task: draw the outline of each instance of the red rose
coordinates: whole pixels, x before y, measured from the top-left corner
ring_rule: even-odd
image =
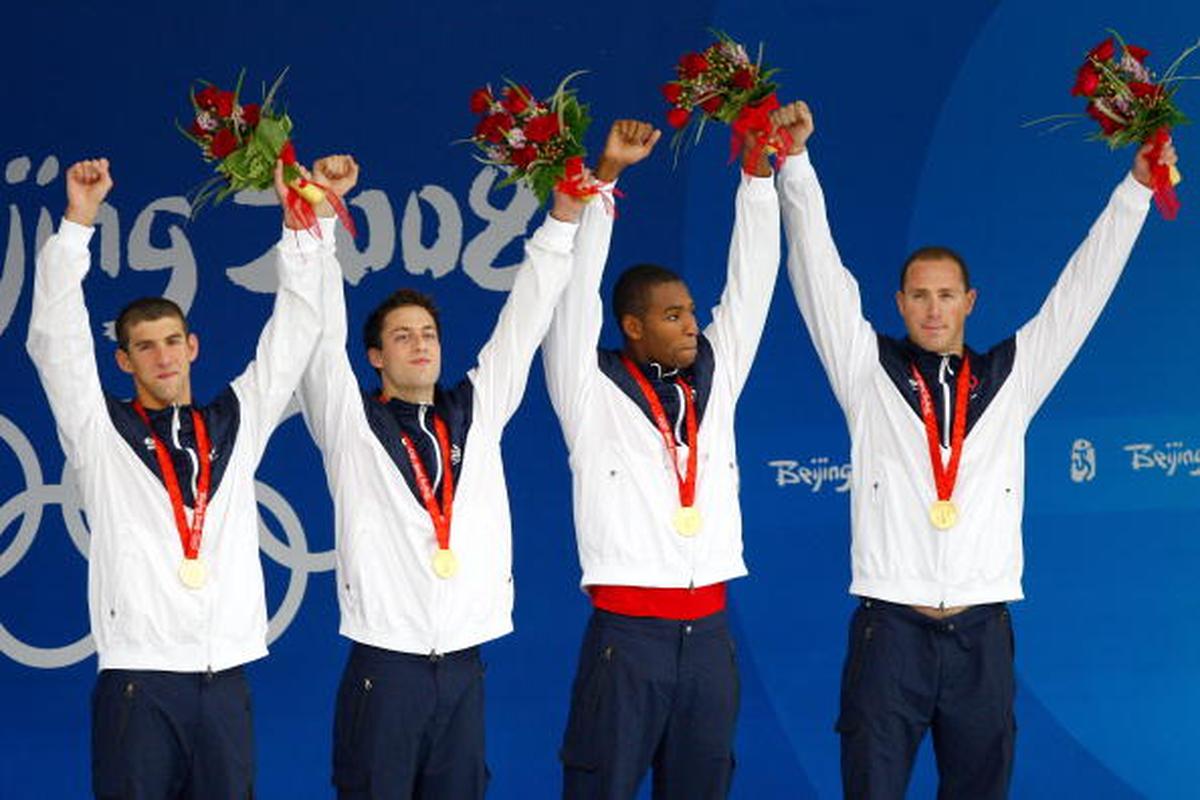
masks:
[[[1090,61],[1086,61],[1078,70],[1075,84],[1071,91],[1071,95],[1079,95],[1087,97],[1091,97],[1100,85],[1100,75]]]
[[[531,142],[546,142],[560,131],[558,117],[554,114],[545,114],[534,118],[527,123],[524,130],[526,139]]]
[[[1108,61],[1113,57],[1115,50],[1113,39],[1110,37],[1097,45],[1089,52],[1088,58],[1100,61]]]
[[[511,157],[513,164],[518,168],[524,170],[537,159],[538,154],[537,148],[531,145],[526,146],[512,150]]]
[[[1156,98],[1162,95],[1164,88],[1160,85],[1137,81],[1131,81],[1127,85],[1136,98]]]
[[[508,113],[497,113],[484,118],[477,127],[475,136],[491,143],[501,143],[504,139],[504,134],[513,127],[513,118]]]
[[[667,120],[671,127],[678,129],[684,127],[688,122],[691,112],[681,108],[671,108],[667,114]]]
[[[703,55],[696,53],[688,53],[681,58],[680,67],[684,78],[692,79],[698,76],[709,68],[709,64],[707,60]]]
[[[226,91],[217,91],[216,96],[214,109],[219,116],[226,119],[232,115],[234,104],[234,96],[232,92]]]
[[[227,128],[223,127],[216,132],[209,145],[210,151],[213,157],[219,159],[223,159],[237,149],[238,145],[237,137]]]
[[[1145,58],[1149,55],[1149,51],[1143,48],[1133,45],[1126,45],[1125,52],[1135,60],[1140,63],[1144,63]]]
[[[678,82],[670,82],[662,85],[661,91],[664,97],[668,102],[673,104],[678,102],[682,93],[683,88]]]
[[[260,122],[260,106],[257,104],[248,104],[242,107],[243,120],[248,127],[255,127]]]
[[[198,120],[193,120],[191,125],[189,131],[194,137],[207,138],[212,135],[201,126]]]
[[[702,109],[709,114],[715,114],[722,106],[724,102],[723,98],[719,95],[715,95],[700,103]]]
[[[289,139],[282,145],[279,158],[284,165],[291,165],[297,162],[294,145]]]
[[[199,92],[195,94],[195,102],[200,108],[208,110],[215,110],[216,106],[216,97],[219,91],[213,86],[209,85]]]
[[[524,87],[517,88],[510,86],[503,89],[504,100],[501,101],[503,106],[513,115],[518,115],[527,110],[532,96],[528,89]]]
[[[1107,135],[1113,134],[1124,128],[1124,125],[1111,118],[1097,107],[1094,102],[1089,104],[1086,110],[1089,115],[1099,123],[1103,131]]]
[[[732,77],[732,82],[734,86],[740,89],[749,89],[753,87],[755,80],[752,69],[744,67],[737,70]]]
[[[482,114],[488,110],[493,100],[492,96],[488,88],[482,87],[475,90],[470,97],[470,109],[473,113]]]

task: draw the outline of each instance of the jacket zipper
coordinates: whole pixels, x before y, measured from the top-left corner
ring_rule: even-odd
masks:
[[[430,430],[426,423],[427,409],[431,407],[422,403],[418,410],[418,424],[422,431],[432,443],[436,468],[431,488],[435,492],[435,497],[439,496],[438,489],[443,479],[442,472],[443,458],[437,438]],[[435,661],[441,658],[440,648],[440,626],[438,620],[438,610],[442,605],[442,596],[444,591],[443,580],[435,576],[433,604],[431,611],[431,617],[432,621],[430,659]]]

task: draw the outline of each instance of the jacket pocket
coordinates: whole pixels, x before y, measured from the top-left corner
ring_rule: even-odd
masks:
[[[565,769],[591,772],[599,768],[604,747],[603,715],[613,680],[615,649],[612,645],[603,645],[597,650],[593,648],[588,663],[582,665],[572,693],[572,701],[568,722],[560,752],[560,757]]]
[[[839,716],[835,726],[837,732],[845,734],[854,732],[860,726],[859,702],[858,695],[865,665],[875,647],[876,630],[877,624],[869,610],[861,606],[855,612],[852,619],[846,659],[843,666]]]
[[[333,782],[341,790],[364,790],[368,788],[370,776],[368,754],[371,748],[364,746],[364,733],[367,726],[375,688],[374,680],[369,676],[349,672],[340,684],[335,712]]]
[[[126,672],[105,670],[98,677],[92,696],[92,776],[93,792],[97,798],[119,798],[124,789],[126,775],[122,755],[130,722],[143,690],[136,679]]]

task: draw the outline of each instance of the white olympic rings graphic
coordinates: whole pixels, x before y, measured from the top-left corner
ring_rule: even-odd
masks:
[[[45,484],[36,451],[24,432],[7,417],[0,415],[0,439],[14,452],[26,487],[0,505],[0,531],[4,531],[20,516],[21,522],[8,547],[0,552],[0,579],[12,570],[28,552],[40,528],[45,506],[54,503],[61,507],[64,524],[76,549],[86,560],[90,534],[85,523],[79,495],[70,466],[66,463],[59,484]],[[269,621],[267,643],[271,643],[284,633],[294,619],[302,603],[310,573],[331,571],[335,565],[335,551],[310,552],[302,523],[287,499],[268,484],[256,480],[256,495],[259,505],[269,511],[281,528],[287,541],[279,540],[265,523],[260,512],[258,524],[261,550],[272,560],[291,571],[284,597]],[[72,665],[92,656],[96,648],[90,633],[71,643],[57,647],[38,647],[23,641],[13,634],[0,621],[0,653],[23,665],[51,670]],[[294,402],[279,424],[298,411]]]

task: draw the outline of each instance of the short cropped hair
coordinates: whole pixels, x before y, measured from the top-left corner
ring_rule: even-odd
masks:
[[[371,312],[364,326],[363,333],[363,341],[366,349],[382,349],[382,330],[386,316],[395,309],[406,306],[418,306],[425,309],[432,317],[436,331],[440,338],[440,326],[438,310],[432,296],[413,289],[403,288],[393,292]]]
[[[654,264],[638,264],[628,268],[620,274],[613,291],[612,310],[618,322],[626,315],[642,316],[646,312],[648,291],[655,286],[668,283],[682,282],[682,278],[670,269]]]
[[[905,283],[910,266],[918,260],[939,260],[944,259],[954,261],[959,267],[964,286],[964,291],[970,291],[971,285],[967,264],[960,254],[948,247],[942,246],[926,246],[918,249],[909,255],[902,268],[900,275],[900,291],[904,291]]]
[[[120,311],[115,324],[118,346],[128,353],[130,332],[133,326],[140,323],[171,317],[179,319],[183,326],[185,336],[188,332],[188,324],[183,311],[176,303],[164,297],[143,297],[130,302]]]

